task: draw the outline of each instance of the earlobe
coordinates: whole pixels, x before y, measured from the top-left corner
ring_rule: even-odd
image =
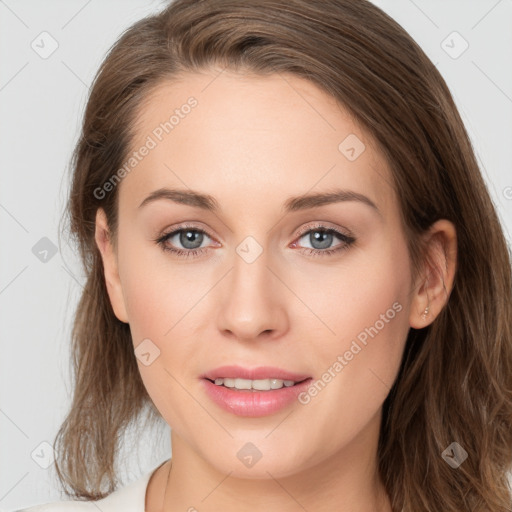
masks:
[[[128,324],[128,317],[125,305],[115,252],[111,241],[105,211],[99,207],[96,213],[95,234],[95,240],[101,255],[104,271],[105,282],[109,297],[114,313],[119,320]]]
[[[431,324],[445,306],[448,301],[453,286],[456,269],[457,257],[457,239],[455,227],[450,221],[443,219],[434,223],[426,234],[426,251],[424,268],[422,279],[413,291],[414,295],[411,305],[409,322],[411,327],[421,329]]]

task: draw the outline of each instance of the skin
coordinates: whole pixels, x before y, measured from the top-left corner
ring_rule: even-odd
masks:
[[[168,462],[154,472],[146,493],[146,511],[295,511],[388,512],[392,509],[377,472],[376,457],[382,405],[397,375],[409,327],[421,328],[431,323],[445,305],[452,286],[456,259],[456,236],[453,224],[441,219],[425,235],[433,263],[414,277],[388,165],[372,140],[334,99],[309,82],[291,75],[258,75],[216,70],[181,75],[177,82],[163,82],[148,98],[137,121],[133,149],[139,148],[168,114],[194,96],[199,104],[120,182],[118,251],[110,241],[104,212],[99,208],[96,220],[96,242],[102,255],[108,292],[117,319],[129,323],[135,348],[148,337],[161,353],[148,367],[137,361],[150,398],[171,427],[172,471]],[[403,308],[307,405],[296,402],[279,412],[259,418],[242,418],[219,408],[205,395],[199,375],[224,363],[246,366],[274,365],[319,379],[365,328],[372,325],[397,301]],[[282,206],[287,197],[328,190],[334,187],[356,191],[372,199],[381,213],[358,201],[345,201],[283,215]],[[206,231],[199,256],[183,258],[164,251],[153,239],[184,222]],[[222,207],[218,214],[163,199],[137,208],[149,193],[164,186],[196,190],[213,195]],[[318,248],[308,234],[297,236],[299,228],[316,229],[315,221],[355,236],[356,241],[337,254],[313,257],[304,248]],[[349,161],[337,148],[348,134],[355,134],[367,147],[355,161]],[[249,235],[262,247],[263,253],[249,265],[235,249]],[[263,457],[251,468],[242,464],[235,454],[248,441],[257,446]],[[187,250],[175,235],[166,245]],[[335,236],[328,248],[345,244]]]

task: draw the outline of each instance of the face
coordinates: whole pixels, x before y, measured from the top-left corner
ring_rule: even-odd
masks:
[[[179,81],[159,85],[141,109],[131,150],[139,152],[119,186],[119,225],[117,254],[103,251],[109,295],[117,318],[129,323],[142,379],[154,404],[171,427],[173,435],[218,471],[255,478],[288,475],[327,461],[335,455],[376,440],[381,408],[398,372],[415,300],[410,261],[389,169],[374,143],[339,104],[310,82],[291,75],[258,76],[214,71],[182,75]],[[204,378],[218,367],[235,365],[248,370],[272,366],[309,380],[299,386],[272,391],[222,390]],[[211,196],[215,211],[196,199],[180,199],[176,194],[145,201],[153,192],[164,188]],[[293,198],[341,191],[336,200],[290,202]],[[254,467],[239,462],[243,456],[262,454]],[[273,369],[253,377],[272,376]],[[105,222],[99,210],[98,226]]]

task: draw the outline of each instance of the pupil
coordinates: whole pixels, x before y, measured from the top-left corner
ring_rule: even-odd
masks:
[[[183,231],[180,235],[180,242],[184,247],[189,249],[193,249],[197,248],[201,246],[203,234],[193,230],[189,230],[187,231]],[[199,239],[199,243],[197,243],[197,239]]]
[[[310,241],[312,246],[316,249],[324,249],[330,246],[332,242],[332,238],[333,234],[323,230],[321,231],[315,231],[310,234]],[[321,245],[314,245],[318,243]]]

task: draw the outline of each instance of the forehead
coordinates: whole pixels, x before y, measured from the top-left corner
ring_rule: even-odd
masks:
[[[371,196],[381,209],[391,208],[394,196],[389,169],[374,141],[335,99],[307,80],[288,74],[259,75],[218,70],[181,74],[177,80],[161,82],[139,107],[131,149],[136,152],[144,146],[151,147],[121,182],[121,203],[136,207],[152,191],[165,186],[201,190],[218,198],[221,204],[229,202],[235,207],[248,207],[252,204],[275,201],[281,204],[284,197],[335,188],[353,189]]]

